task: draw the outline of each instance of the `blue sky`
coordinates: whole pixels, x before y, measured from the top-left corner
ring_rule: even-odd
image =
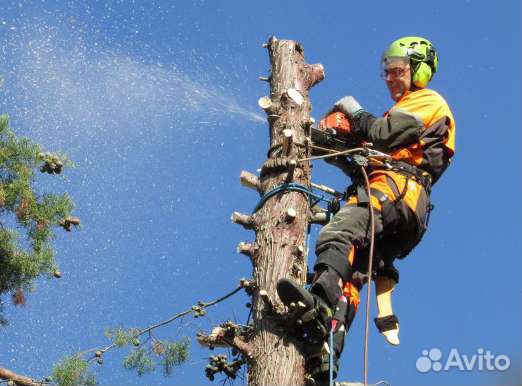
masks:
[[[269,91],[256,77],[268,74],[269,58],[260,45],[273,35],[302,42],[308,63],[322,62],[327,78],[310,92],[314,115],[318,118],[340,97],[353,94],[362,105],[379,116],[393,104],[379,75],[379,57],[391,40],[408,34],[428,37],[439,51],[440,67],[431,85],[447,99],[457,122],[457,150],[454,162],[435,187],[432,198],[436,207],[423,243],[405,260],[398,264],[402,277],[395,296],[395,309],[401,321],[401,347],[391,349],[372,326],[370,340],[370,382],[384,380],[397,385],[463,385],[520,384],[521,340],[520,80],[520,2],[453,1],[449,2],[331,2],[327,7],[316,2],[162,1],[6,1],[0,17],[1,60],[1,111],[10,114],[13,129],[42,143],[49,150],[66,152],[77,166],[62,179],[40,178],[41,188],[70,192],[84,227],[78,232],[56,236],[57,257],[64,277],[59,280],[40,280],[25,307],[5,309],[10,322],[0,337],[0,365],[37,378],[48,374],[54,362],[74,352],[106,344],[102,331],[108,327],[144,327],[187,308],[199,300],[212,300],[234,288],[241,277],[250,277],[252,268],[246,258],[235,253],[237,242],[253,240],[253,234],[229,222],[232,211],[250,212],[258,201],[255,193],[239,186],[240,170],[255,171],[263,163],[268,144],[268,127],[256,101]],[[159,373],[140,378],[120,366],[124,352],[108,352],[103,366],[94,367],[100,384],[209,385],[203,371],[209,352],[194,344],[189,363],[176,370],[172,378],[165,378]],[[509,371],[447,371],[419,373],[414,366],[423,349],[440,348],[445,356],[454,348],[471,357],[480,348],[512,358]],[[239,295],[211,310],[205,319],[185,319],[158,332],[160,339],[190,335],[228,319],[245,322],[247,296]],[[363,311],[358,314],[346,343],[340,380],[362,380]],[[312,180],[343,190],[349,181],[326,164],[316,163]]]

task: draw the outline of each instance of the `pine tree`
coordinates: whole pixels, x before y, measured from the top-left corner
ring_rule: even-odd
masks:
[[[4,325],[8,322],[2,314],[6,295],[11,294],[14,305],[25,304],[25,293],[32,290],[36,278],[41,276],[60,277],[61,275],[55,260],[52,242],[55,228],[59,226],[69,231],[80,223],[78,218],[71,217],[73,203],[67,194],[54,194],[38,192],[36,178],[38,172],[51,175],[59,175],[63,168],[73,164],[63,155],[44,152],[39,145],[26,138],[16,136],[9,126],[9,117],[1,114],[0,119],[0,323]]]

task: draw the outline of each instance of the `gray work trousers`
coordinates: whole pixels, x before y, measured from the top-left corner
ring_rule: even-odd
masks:
[[[320,232],[316,245],[316,253],[317,259],[314,269],[319,270],[321,265],[331,266],[339,272],[344,281],[350,281],[359,287],[367,280],[369,251],[371,231],[369,209],[366,204],[351,204],[343,206],[333,218],[331,222],[324,226]],[[402,201],[393,205],[398,205],[400,214],[399,219],[390,224],[383,220],[382,212],[374,208],[375,237],[373,267],[373,271],[376,276],[388,276],[398,283],[400,274],[392,262],[401,255],[404,250],[411,250],[419,241],[418,220],[415,214]],[[355,255],[352,265],[348,261],[348,257],[355,246]],[[347,267],[342,266],[347,263]]]

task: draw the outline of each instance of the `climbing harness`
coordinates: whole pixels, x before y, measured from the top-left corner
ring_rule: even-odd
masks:
[[[321,159],[343,155],[351,155],[351,162],[359,167],[364,183],[365,194],[369,197],[371,196],[370,182],[365,167],[371,162],[370,157],[374,157],[378,160],[388,161],[392,159],[389,155],[367,148],[358,148],[333,153],[321,156],[313,157],[302,160]],[[369,326],[370,314],[371,292],[371,286],[373,267],[374,248],[375,240],[375,227],[374,210],[368,198],[368,207],[370,214],[370,241],[369,250],[368,273],[365,324],[364,343],[364,386],[368,385],[368,350]],[[334,366],[334,350],[333,345],[334,321],[333,319],[329,334],[329,385],[334,386],[333,376]],[[329,202],[329,211],[333,205],[334,199],[339,206],[339,197],[335,197]]]
[[[370,182],[365,167],[369,165],[378,166],[389,168],[390,162],[393,161],[390,155],[365,147],[360,147],[352,149],[340,151],[332,151],[328,154],[306,158],[298,161],[315,160],[341,156],[345,156],[349,157],[349,162],[356,166],[363,178],[364,184],[365,193],[368,198],[371,197],[371,193]],[[364,386],[368,385],[368,346],[369,330],[371,291],[375,237],[375,226],[374,211],[369,198],[368,200],[368,207],[370,214],[370,239],[368,269],[367,294],[366,301],[365,329],[364,338],[364,372],[363,370]],[[329,346],[330,350],[329,357],[329,385],[334,386],[333,376],[334,356],[333,349],[333,324],[329,334]],[[407,172],[412,172],[408,168]]]

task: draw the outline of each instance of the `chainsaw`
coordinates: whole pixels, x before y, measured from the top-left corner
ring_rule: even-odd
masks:
[[[314,145],[312,155],[322,155],[330,153],[333,151],[344,151],[356,147],[362,143],[356,140],[352,134],[351,125],[349,119],[341,112],[336,111],[328,113],[320,122],[319,125],[312,125],[311,130],[311,137],[313,145]]]
[[[312,156],[323,156],[338,152],[344,152],[345,154],[331,158],[325,160],[341,169],[348,176],[353,177],[358,171],[361,166],[365,167],[369,165],[389,168],[388,162],[392,160],[391,156],[376,150],[372,148],[372,144],[361,140],[357,135],[353,134],[350,122],[342,112],[334,111],[329,113],[320,121],[319,125],[312,125],[311,129],[312,149]],[[350,150],[354,151],[350,155],[346,155]]]

